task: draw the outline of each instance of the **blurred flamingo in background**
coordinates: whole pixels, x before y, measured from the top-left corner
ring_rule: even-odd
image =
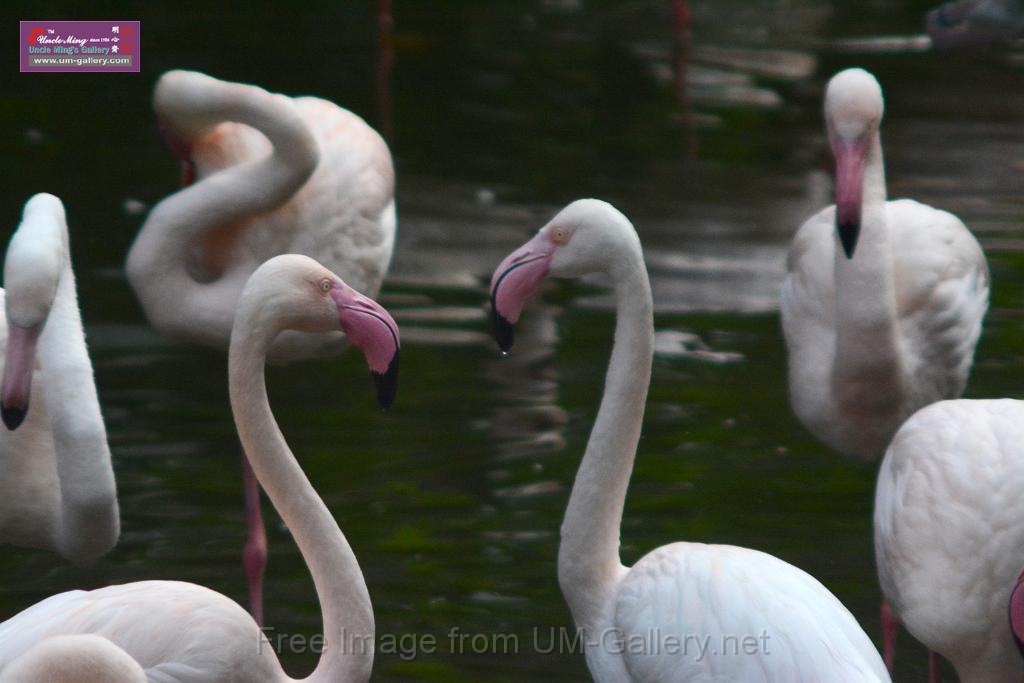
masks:
[[[392,404],[397,386],[400,332],[388,312],[372,300],[354,290],[324,266],[305,256],[281,255],[266,262],[254,272],[237,301],[229,352],[229,394],[238,434],[260,483],[291,533],[311,573],[323,616],[321,633],[330,641],[306,683],[360,683],[369,679],[373,664],[375,625],[371,601],[357,558],[330,512],[304,474],[274,418],[267,393],[263,366],[279,332],[284,329],[324,332],[341,329],[364,354],[376,384],[378,401],[384,408]],[[200,585],[175,581],[142,581],[91,590],[60,593],[33,605],[0,624],[0,681],[12,670],[28,675],[53,663],[46,657],[36,657],[26,664],[22,659],[44,648],[43,654],[59,650],[50,639],[78,635],[69,654],[82,661],[92,654],[109,664],[127,658],[143,668],[148,681],[189,683],[291,683],[258,623],[234,601]],[[59,683],[81,683],[80,670]],[[111,645],[123,651],[124,657],[110,651]]]
[[[810,218],[798,231],[790,250],[781,299],[782,322],[789,354],[790,401],[798,418],[818,438],[839,452],[867,460],[878,459],[903,421],[926,404],[960,395],[965,388],[988,302],[989,276],[984,254],[970,231],[954,215],[911,200],[887,201],[879,128],[884,106],[881,89],[873,76],[862,69],[848,69],[833,77],[824,98],[828,132],[836,160],[836,203]]]
[[[390,153],[384,140],[359,117],[323,99],[311,97],[288,98],[255,86],[219,80],[197,72],[171,71],[160,77],[154,92],[154,107],[168,145],[181,162],[185,188],[159,202],[150,213],[127,256],[127,276],[152,326],[169,337],[226,349],[239,296],[249,276],[266,260],[283,252],[313,256],[371,297],[378,292],[391,259],[395,233],[394,174]],[[266,560],[266,539],[260,511],[258,487],[242,457],[249,533],[244,556],[253,614],[262,623],[262,583]],[[269,352],[272,363],[335,354],[346,347],[343,333],[314,334],[291,329],[277,336]]]
[[[119,507],[109,447],[79,309],[64,206],[56,196],[39,193],[26,202],[21,223],[12,236],[5,258],[3,299],[5,314],[0,320],[4,346],[3,384],[0,393],[5,430],[0,431],[0,542],[55,551],[71,561],[86,562],[105,554],[116,544],[120,529]]]

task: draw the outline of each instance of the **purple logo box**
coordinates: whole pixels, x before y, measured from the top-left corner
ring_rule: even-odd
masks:
[[[20,21],[20,72],[139,72],[141,65],[140,46],[141,42],[140,21]]]

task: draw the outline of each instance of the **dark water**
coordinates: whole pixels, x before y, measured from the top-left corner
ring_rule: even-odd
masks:
[[[571,623],[555,582],[557,528],[600,393],[613,322],[600,284],[556,285],[528,312],[512,357],[501,359],[487,337],[485,280],[499,260],[564,203],[581,195],[608,198],[633,219],[644,241],[658,309],[659,350],[641,446],[623,525],[624,561],[674,539],[736,543],[768,551],[816,575],[848,605],[873,637],[879,631],[870,521],[874,467],[850,464],[818,444],[793,420],[786,403],[784,354],[775,309],[787,241],[801,220],[828,201],[830,189],[819,109],[823,83],[838,68],[859,64],[876,72],[887,93],[885,142],[891,196],[911,196],[958,213],[980,236],[994,271],[993,302],[968,394],[1021,397],[1024,320],[1024,199],[1024,66],[1013,54],[937,56],[882,37],[914,35],[930,2],[694,1],[693,39],[684,94],[674,87],[669,0],[607,0],[403,1],[396,6],[395,63],[388,92],[398,176],[400,238],[384,299],[402,326],[405,342],[400,400],[388,415],[376,411],[361,359],[355,356],[268,372],[272,403],[290,443],[351,541],[367,578],[381,637],[437,638],[435,654],[378,654],[375,681],[587,680],[581,656],[542,654],[551,630]],[[176,166],[158,141],[148,99],[155,77],[168,68],[193,68],[283,92],[328,97],[380,125],[373,2],[255,3],[242,14],[207,4],[99,2],[94,17],[142,19],[143,72],[137,75],[13,74],[9,63],[0,95],[0,218],[13,230],[23,201],[36,190],[57,193],[67,204],[83,305],[119,481],[124,531],[119,548],[91,568],[71,568],[47,554],[5,548],[0,556],[0,620],[54,591],[151,578],[194,580],[244,602],[240,552],[244,535],[237,445],[226,396],[224,359],[217,353],[165,342],[145,325],[121,272],[124,255],[143,218],[126,211],[126,199],[150,205],[176,188]],[[271,522],[266,621],[281,633],[314,634],[321,616],[306,568],[285,528]],[[925,658],[904,634],[899,679],[923,680]],[[88,18],[74,2],[50,2],[45,17]],[[291,674],[306,675],[316,655],[284,652]],[[494,643],[483,634],[512,634]]]

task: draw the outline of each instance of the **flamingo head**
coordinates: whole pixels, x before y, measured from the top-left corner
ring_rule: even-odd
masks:
[[[1018,578],[1011,594],[1009,609],[1009,620],[1012,634],[1019,650],[1024,656],[1024,572]]]
[[[8,429],[15,430],[27,415],[38,340],[52,307],[68,253],[66,220],[63,206],[59,199],[50,194],[37,194],[26,203],[21,224],[12,236],[6,255],[4,266],[5,307],[7,334],[3,380],[0,386],[0,415]]]
[[[865,163],[873,142],[878,133],[884,110],[884,102],[881,89],[875,77],[863,69],[853,68],[839,72],[830,81],[826,92],[824,109],[829,138],[836,164],[836,221],[839,240],[848,259],[853,257],[860,232]]]
[[[522,246],[514,251],[502,261],[492,276],[490,287],[491,309],[496,341],[503,352],[508,352],[514,341],[514,327],[528,299],[536,293],[547,276],[562,277],[576,277],[595,272],[605,272],[614,276],[621,264],[622,253],[639,253],[639,240],[633,227],[626,217],[611,205],[597,199],[582,199],[569,204]]]
[[[286,329],[315,333],[343,330],[350,342],[363,352],[375,384],[378,402],[383,409],[391,406],[397,391],[400,343],[398,327],[391,315],[375,301],[357,292],[324,266],[306,256],[288,254],[272,258],[259,267],[250,278],[240,300],[236,322],[244,317],[256,320],[257,327],[269,331],[268,345],[278,333]],[[237,323],[232,337],[240,332]]]

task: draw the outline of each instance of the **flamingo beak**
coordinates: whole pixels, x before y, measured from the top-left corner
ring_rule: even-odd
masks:
[[[1009,617],[1011,632],[1019,650],[1024,656],[1024,573],[1017,580],[1017,582],[1011,594],[1009,609]]]
[[[836,163],[836,222],[838,234],[844,252],[848,259],[853,259],[861,226],[865,163],[868,149],[868,136],[864,135],[849,141],[836,135],[833,140],[833,147]]]
[[[9,321],[8,326],[3,380],[0,389],[0,416],[8,429],[13,431],[21,425],[28,411],[32,378],[35,362],[36,348],[42,325],[23,327]]]
[[[391,315],[376,302],[342,283],[337,283],[329,293],[337,306],[340,325],[350,341],[363,352],[375,384],[378,403],[385,410],[392,405],[396,395],[398,382],[400,347],[398,327]]]
[[[526,301],[538,291],[543,280],[548,273],[555,253],[556,245],[545,233],[538,233],[535,237],[504,259],[493,274],[490,287],[491,295],[491,310],[495,338],[501,350],[507,353],[514,341],[514,325],[518,320]]]

